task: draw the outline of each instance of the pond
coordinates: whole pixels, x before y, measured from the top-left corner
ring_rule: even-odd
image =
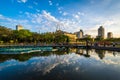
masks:
[[[112,51],[98,50],[90,49],[92,50],[86,49],[68,49],[65,51],[61,51],[63,50],[57,51],[49,51],[37,52],[26,54],[0,54],[0,80],[120,80],[120,52]]]

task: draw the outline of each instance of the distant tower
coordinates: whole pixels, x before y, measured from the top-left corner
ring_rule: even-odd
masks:
[[[104,40],[105,35],[105,31],[103,27],[104,26],[100,26],[98,29],[98,36],[99,38],[103,38]]]
[[[107,38],[113,38],[113,33],[112,32],[108,32],[107,34]]]
[[[77,32],[77,37],[79,38],[83,38],[83,33],[84,35],[83,30],[79,30],[81,31]]]
[[[23,29],[23,26],[19,25],[16,25],[16,30],[18,30],[18,31]]]

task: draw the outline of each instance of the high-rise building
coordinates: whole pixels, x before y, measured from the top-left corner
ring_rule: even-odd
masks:
[[[83,30],[79,30],[81,31],[77,32],[76,36],[77,34],[77,38],[83,38],[83,33],[84,35]]]
[[[100,26],[98,29],[98,36],[99,38],[103,38],[104,40],[105,36],[105,31],[103,27],[104,26]]]
[[[18,30],[18,31],[23,29],[23,26],[19,25],[16,25],[16,30]]]
[[[107,38],[113,38],[113,33],[112,32],[108,32],[107,34]]]

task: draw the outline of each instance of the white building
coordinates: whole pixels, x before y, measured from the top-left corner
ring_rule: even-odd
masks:
[[[81,30],[76,33],[77,38],[83,38],[84,32],[83,34],[83,30]]]
[[[16,30],[18,30],[18,31],[23,29],[23,26],[19,25],[16,25]]]
[[[113,33],[112,32],[108,32],[107,34],[107,38],[113,38]]]
[[[98,29],[98,36],[99,38],[103,38],[104,40],[105,36],[105,28],[104,30],[103,26],[100,26]]]

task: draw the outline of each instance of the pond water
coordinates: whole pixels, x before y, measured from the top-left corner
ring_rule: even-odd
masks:
[[[83,49],[70,49],[66,51],[59,51],[53,52],[47,51],[49,52],[38,52],[26,54],[0,54],[0,80],[120,80],[120,52],[111,51],[97,50],[91,49],[93,50]]]

